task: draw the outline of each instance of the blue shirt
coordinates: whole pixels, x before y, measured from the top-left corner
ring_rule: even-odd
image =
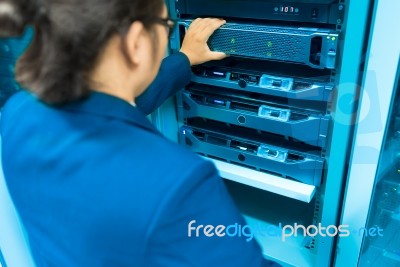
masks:
[[[189,238],[189,222],[197,220],[192,226],[245,224],[244,220],[234,204],[214,166],[188,150],[164,138],[144,116],[153,111],[166,99],[189,82],[191,73],[188,60],[184,54],[179,53],[166,58],[163,62],[157,79],[143,95],[136,100],[137,108],[114,96],[93,92],[87,98],[60,106],[48,106],[27,92],[16,93],[6,104],[1,119],[1,132],[3,140],[3,163],[5,177],[12,197],[28,234],[33,256],[38,266],[71,266],[78,267],[115,266],[169,266],[173,267],[188,266],[216,266],[243,267],[271,266],[275,264],[264,260],[259,245],[253,240],[247,243],[246,238],[232,237],[205,236],[202,230],[198,238],[193,230]]]

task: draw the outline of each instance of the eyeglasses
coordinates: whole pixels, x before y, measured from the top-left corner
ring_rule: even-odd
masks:
[[[163,18],[155,17],[151,18],[139,18],[123,21],[119,29],[120,33],[124,34],[128,31],[130,24],[134,21],[141,21],[147,23],[153,23],[161,25],[165,27],[166,27],[168,37],[169,39],[172,35],[177,21],[173,20],[169,18]]]
[[[172,36],[174,28],[175,28],[176,22],[176,21],[169,18],[154,18],[150,20],[153,22],[159,24],[166,27],[168,38],[170,38]]]

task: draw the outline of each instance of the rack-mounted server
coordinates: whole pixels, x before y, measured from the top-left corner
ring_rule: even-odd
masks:
[[[232,92],[228,94],[220,94],[218,88],[210,88],[206,91],[202,90],[193,90],[193,88],[198,88],[203,89],[203,86],[196,86],[192,85],[183,92],[179,101],[182,105],[180,108],[184,121],[191,118],[203,118],[227,123],[233,125],[241,126],[254,129],[261,131],[282,135],[304,143],[319,147],[325,147],[326,143],[326,139],[330,117],[318,111],[293,108],[288,106],[251,98],[245,95]]]
[[[232,66],[222,66],[218,63],[208,64],[193,67],[193,74],[192,81],[196,83],[255,93],[263,94],[290,99],[298,100],[328,102],[331,98],[334,85],[330,81],[329,75],[323,74],[315,74],[319,77],[307,77],[296,75],[292,72],[276,71],[277,64],[261,62],[246,62],[245,66],[241,66],[242,61]],[[253,65],[258,64],[264,64],[267,68],[255,70]],[[282,64],[278,64],[278,67],[284,69],[289,67]]]
[[[323,68],[334,69],[336,60],[338,40],[338,32],[334,30],[320,28],[302,27],[276,26],[261,24],[235,23],[229,22],[224,25],[211,36],[208,43],[211,50],[218,51],[234,56],[267,60],[273,60],[304,64],[314,68]],[[182,28],[188,29],[193,20],[183,20],[179,22]]]
[[[334,0],[269,0],[259,1],[237,0],[176,0],[174,4],[175,12],[181,17],[192,17],[205,16],[226,17],[264,20],[285,21],[307,23],[334,24],[343,21],[344,13],[344,5]]]
[[[180,142],[195,152],[211,158],[250,168],[288,178],[294,179],[304,183],[317,186],[320,185],[324,166],[324,160],[321,156],[319,151],[309,150],[307,149],[313,149],[306,146],[294,146],[289,144],[285,140],[269,135],[260,135],[253,133],[247,129],[223,125],[210,121],[205,122],[197,121],[193,121],[182,127],[180,133]]]

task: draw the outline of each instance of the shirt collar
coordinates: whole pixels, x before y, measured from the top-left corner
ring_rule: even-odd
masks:
[[[153,124],[146,118],[145,114],[140,111],[135,105],[117,97],[108,94],[92,91],[89,96],[84,99],[63,105],[62,108],[69,111],[77,112],[81,112],[98,116],[117,119],[121,120],[140,127],[153,132],[160,134]]]

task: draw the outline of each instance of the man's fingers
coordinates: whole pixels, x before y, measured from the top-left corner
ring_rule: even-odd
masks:
[[[229,56],[229,55],[226,54],[222,52],[210,52],[209,56],[209,60],[221,60]]]
[[[221,19],[207,18],[203,18],[205,19],[197,19],[191,23],[189,30],[196,34],[202,41],[206,42],[209,38],[215,31],[216,30],[224,24],[226,23],[226,21]]]
[[[198,33],[202,32],[212,23],[212,19],[210,18],[198,18],[191,23],[190,28]]]
[[[197,65],[212,60],[219,60],[223,59],[228,56],[221,52],[212,52],[208,46],[207,42],[211,35],[226,22],[225,20],[212,18],[206,18],[202,19],[197,19],[192,22],[187,32],[182,44],[180,51],[187,55],[192,66],[193,65]]]
[[[207,40],[208,40],[213,33],[223,25],[227,22],[226,21],[221,19],[210,19],[210,20],[207,26],[202,33]]]

